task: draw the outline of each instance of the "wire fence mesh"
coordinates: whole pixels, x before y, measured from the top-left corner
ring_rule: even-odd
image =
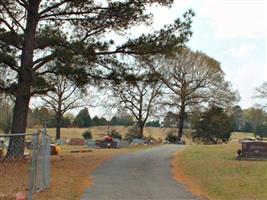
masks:
[[[51,142],[51,138],[46,134],[46,130],[43,131],[45,132],[42,132],[38,148],[36,152],[36,179],[34,184],[35,186],[34,190],[37,191],[41,191],[47,189],[49,185],[50,181],[50,158],[51,152],[50,148]]]
[[[50,145],[51,141],[50,137],[46,133],[45,129],[42,131],[40,131],[33,134],[6,134],[0,135],[0,200],[9,199],[13,199],[17,192],[25,192],[29,200],[31,199],[34,192],[46,189],[49,185],[50,177]]]

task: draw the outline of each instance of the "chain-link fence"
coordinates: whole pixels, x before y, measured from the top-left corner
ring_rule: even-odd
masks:
[[[14,199],[15,195],[19,192],[24,192],[27,196],[29,200],[31,200],[34,192],[46,189],[48,187],[50,179],[50,145],[51,141],[50,137],[46,133],[45,128],[43,131],[39,131],[33,134],[6,134],[0,135],[0,200],[9,199]]]

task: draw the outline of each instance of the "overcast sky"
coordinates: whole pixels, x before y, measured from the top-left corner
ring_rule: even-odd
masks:
[[[193,36],[188,44],[188,46],[195,50],[200,50],[219,61],[224,72],[227,80],[231,82],[234,88],[239,90],[241,98],[240,104],[244,109],[253,105],[259,101],[253,97],[254,88],[260,85],[267,80],[267,57],[266,42],[267,36],[266,25],[267,21],[266,18],[267,4],[265,0],[179,0],[175,0],[174,4],[170,10],[163,8],[154,8],[155,18],[157,26],[167,23],[182,13],[189,8],[192,8],[196,14],[193,24]]]

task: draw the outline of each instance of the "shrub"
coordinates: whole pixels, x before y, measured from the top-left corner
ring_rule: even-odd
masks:
[[[108,135],[112,137],[113,138],[115,138],[121,140],[122,139],[122,135],[117,131],[113,129],[112,129],[110,133]]]
[[[267,124],[260,124],[262,125],[258,125],[256,128],[255,135],[260,137],[262,140],[263,137],[267,137]]]
[[[139,128],[136,126],[132,126],[132,127],[128,129],[127,133],[125,135],[125,140],[128,140],[130,142],[134,139],[142,139],[142,137],[139,132]]]
[[[165,138],[165,140],[170,142],[171,143],[176,143],[178,140],[178,135],[176,134],[177,133],[169,132]]]
[[[91,131],[88,130],[86,131],[82,134],[84,139],[86,140],[91,139],[92,139],[92,135]]]
[[[159,120],[154,120],[156,121],[150,121],[146,123],[146,126],[149,127],[160,127],[160,123]]]
[[[156,138],[152,137],[151,133],[150,135],[146,137],[145,135],[143,138],[143,139],[148,141],[155,140],[155,139]]]
[[[194,127],[195,127],[195,131],[191,133],[194,141],[197,142],[205,144],[214,144],[227,143],[231,135],[232,129],[232,125],[230,117],[224,112],[222,108],[216,107],[211,107],[207,112],[203,113],[201,117],[196,123]]]

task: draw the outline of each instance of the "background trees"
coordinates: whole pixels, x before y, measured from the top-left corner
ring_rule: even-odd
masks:
[[[73,122],[73,125],[79,127],[84,128],[92,126],[92,121],[89,113],[88,108],[85,108],[81,110],[76,117]]]
[[[160,127],[160,123],[159,120],[155,120],[153,121],[148,121],[145,126],[150,127]]]
[[[108,122],[104,117],[98,118],[100,117],[96,116],[92,119],[92,122],[93,126],[101,126],[109,124],[108,123]]]
[[[259,136],[262,140],[263,137],[267,137],[267,120],[265,123],[261,124],[256,127],[255,136]]]
[[[12,106],[13,102],[12,101],[9,97],[4,94],[0,94],[0,130],[1,130],[5,133],[9,133],[9,132],[11,128],[12,110]]]
[[[233,130],[236,131],[241,131],[243,127],[243,112],[241,107],[237,105],[235,106],[231,109],[230,108],[229,113],[232,119],[233,126]]]
[[[260,99],[261,98],[267,99],[267,82],[264,82],[260,87],[256,88],[257,95]]]
[[[164,117],[163,122],[163,126],[166,127],[177,127],[177,124],[178,118],[177,114],[174,113],[170,111],[169,112],[168,111]]]
[[[267,102],[267,82],[264,82],[261,86],[255,89],[256,95],[256,97],[261,99],[265,102]],[[267,103],[266,103],[262,106],[265,108],[267,108]]]
[[[243,115],[244,121],[250,124],[252,129],[250,130],[255,131],[256,129],[256,127],[263,123],[265,118],[266,114],[263,109],[258,107],[259,108],[255,107],[250,107],[252,108],[244,109],[243,111]]]
[[[130,114],[128,112],[122,111],[119,110],[111,119],[110,121],[110,125],[117,125],[130,126],[134,124],[134,117]]]

